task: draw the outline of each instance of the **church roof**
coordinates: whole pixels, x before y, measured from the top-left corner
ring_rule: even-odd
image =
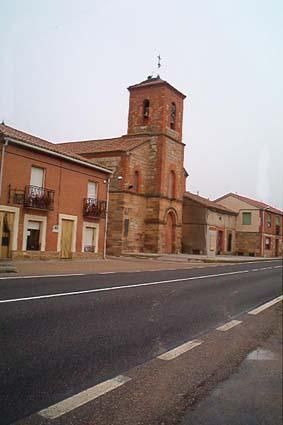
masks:
[[[12,141],[13,142],[23,142],[24,146],[29,148],[43,151],[52,155],[63,157],[65,159],[71,161],[78,162],[82,165],[97,169],[104,172],[108,173],[112,173],[112,171],[95,163],[95,162],[88,160],[81,156],[73,152],[71,152],[53,143],[48,141],[16,129],[5,124],[0,124],[0,136]]]
[[[178,94],[184,99],[186,98],[186,95],[185,95],[170,84],[166,81],[161,79],[160,76],[155,77],[149,76],[147,79],[137,84],[132,85],[128,87],[129,92],[130,91],[133,89],[146,87],[150,86],[165,85],[169,88],[174,91]]]
[[[201,205],[206,208],[213,210],[219,211],[223,213],[237,215],[237,212],[222,205],[216,202],[192,193],[190,192],[185,192],[184,197],[189,199]]]
[[[137,138],[122,136],[123,137],[109,139],[105,139],[91,140],[82,141],[64,142],[56,145],[63,148],[69,152],[76,153],[85,154],[92,153],[115,152],[126,152],[131,150],[139,146],[148,140],[148,136],[140,136]]]

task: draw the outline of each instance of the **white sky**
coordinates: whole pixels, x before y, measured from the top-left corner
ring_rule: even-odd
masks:
[[[283,0],[158,0],[154,1],[112,0],[99,1],[95,0],[0,0],[0,119],[12,126],[53,141],[116,137],[127,132],[128,86],[143,80],[156,68],[156,56],[160,53],[163,58],[160,76],[187,94],[184,118],[185,165],[189,173],[188,189],[213,198],[232,191],[259,199],[283,208],[283,104]]]

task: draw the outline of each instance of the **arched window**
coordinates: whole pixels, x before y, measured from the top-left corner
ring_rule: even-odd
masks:
[[[175,129],[176,119],[176,105],[173,101],[171,104],[170,113],[170,127],[171,129]]]
[[[140,178],[139,175],[139,171],[135,171],[133,181],[133,189],[135,192],[139,192],[139,182]]]
[[[172,199],[173,198],[175,197],[175,172],[171,170],[169,173],[168,180],[168,197]]]
[[[143,117],[144,119],[148,119],[149,117],[149,109],[150,103],[148,99],[145,99],[143,102]]]

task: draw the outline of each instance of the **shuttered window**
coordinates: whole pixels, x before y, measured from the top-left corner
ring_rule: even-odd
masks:
[[[97,183],[93,182],[88,182],[88,198],[95,199],[97,198]]]
[[[45,169],[33,166],[32,167],[31,172],[31,176],[30,185],[39,187],[43,187],[44,181],[44,170]]]
[[[242,215],[242,224],[245,225],[250,225],[251,223],[251,213],[249,212],[243,212]]]

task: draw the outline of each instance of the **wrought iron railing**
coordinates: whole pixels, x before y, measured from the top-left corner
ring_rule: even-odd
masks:
[[[93,218],[104,218],[106,214],[106,201],[100,201],[96,199],[92,198],[84,198],[83,205],[83,215],[84,217]]]
[[[53,210],[54,206],[54,196],[55,192],[56,191],[43,188],[36,186],[32,186],[30,185],[25,187],[23,205],[28,208],[40,209],[45,210]]]

